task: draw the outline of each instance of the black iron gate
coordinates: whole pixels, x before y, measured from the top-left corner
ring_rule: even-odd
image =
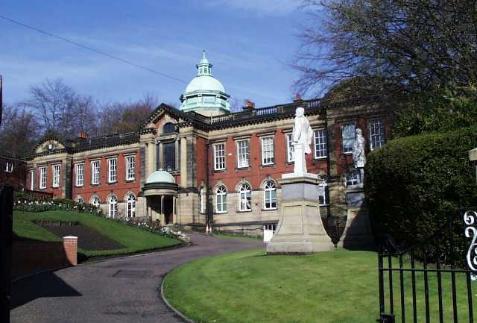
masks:
[[[10,275],[12,244],[12,227],[13,189],[10,187],[0,185],[0,322],[4,322],[6,323],[10,322],[10,314],[9,310],[10,304],[10,293],[11,279]]]
[[[472,289],[477,290],[477,273],[471,262],[477,267],[477,246],[475,242],[477,235],[477,213],[472,211],[462,211],[459,218],[455,217],[447,221],[442,228],[422,242],[411,247],[400,247],[389,237],[381,244],[378,256],[379,291],[379,310],[380,316],[377,322],[457,322],[474,322],[474,307],[477,300]],[[460,235],[460,239],[456,239],[456,235]],[[471,263],[467,265],[467,258]]]

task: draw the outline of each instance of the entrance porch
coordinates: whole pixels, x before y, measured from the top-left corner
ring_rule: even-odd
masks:
[[[174,177],[169,173],[162,170],[153,172],[148,178],[143,188],[144,197],[146,198],[146,215],[153,221],[159,220],[161,225],[173,224],[177,223],[177,216],[176,211],[178,186],[175,182]]]

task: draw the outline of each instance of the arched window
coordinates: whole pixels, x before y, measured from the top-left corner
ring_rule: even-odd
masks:
[[[127,197],[127,202],[126,206],[127,210],[127,217],[130,218],[135,217],[136,199],[136,198],[133,194],[129,194]]]
[[[112,195],[109,197],[108,204],[108,216],[111,218],[116,218],[118,214],[118,202],[116,196]]]
[[[244,183],[240,185],[239,190],[239,211],[251,211],[251,188],[249,184],[248,183]]]
[[[78,195],[76,198],[77,203],[82,204],[84,204],[84,199],[80,196]]]
[[[206,213],[206,201],[207,197],[206,194],[206,190],[204,186],[203,185],[200,189],[200,212],[202,213]]]
[[[276,186],[274,182],[275,181],[269,180],[265,182],[264,191],[264,209],[276,209],[277,207],[277,195]]]
[[[174,133],[175,131],[175,124],[169,122],[169,123],[164,124],[163,129],[163,134],[167,134]]]
[[[227,212],[227,191],[225,187],[225,186],[222,185],[218,187],[216,191],[216,212],[219,213],[223,213]]]
[[[100,200],[98,196],[95,195],[91,198],[90,203],[91,204],[96,207],[99,208],[100,206],[101,201]]]

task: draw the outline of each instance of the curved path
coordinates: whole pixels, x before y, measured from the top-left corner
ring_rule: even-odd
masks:
[[[39,323],[72,322],[181,322],[180,318],[164,304],[160,296],[160,287],[163,277],[167,272],[181,264],[200,257],[251,248],[256,248],[264,245],[259,241],[240,239],[221,239],[195,233],[191,236],[193,245],[189,247],[174,249],[146,254],[111,259],[99,262],[81,265],[60,270],[50,273],[45,273],[21,280],[13,284],[12,310],[11,315],[12,322],[35,322]]]

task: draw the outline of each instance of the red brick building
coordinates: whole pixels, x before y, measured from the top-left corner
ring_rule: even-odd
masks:
[[[58,138],[47,138],[36,147],[33,157],[28,163],[27,188],[52,192],[55,196],[70,198],[101,206],[107,215],[113,217],[137,217],[149,216],[162,222],[191,226],[203,226],[208,222],[220,230],[261,230],[265,226],[272,226],[278,222],[281,190],[279,182],[282,174],[293,171],[293,148],[290,141],[296,107],[303,106],[314,133],[312,154],[307,156],[308,171],[321,176],[320,192],[316,194],[322,206],[322,217],[346,217],[350,211],[360,208],[362,199],[361,178],[353,166],[351,153],[357,127],[363,131],[368,151],[381,147],[389,133],[389,121],[383,109],[371,100],[344,100],[340,102],[325,100],[297,100],[290,103],[256,109],[250,101],[242,112],[231,113],[224,87],[211,74],[211,65],[204,56],[197,66],[198,72],[181,97],[181,107],[177,109],[162,103],[145,122],[139,132],[91,138],[85,136],[69,142]]]
[[[18,159],[14,157],[3,154],[4,155],[0,155],[0,185],[8,185],[14,187],[15,190],[19,190],[23,189],[27,178],[26,173],[26,161]]]

